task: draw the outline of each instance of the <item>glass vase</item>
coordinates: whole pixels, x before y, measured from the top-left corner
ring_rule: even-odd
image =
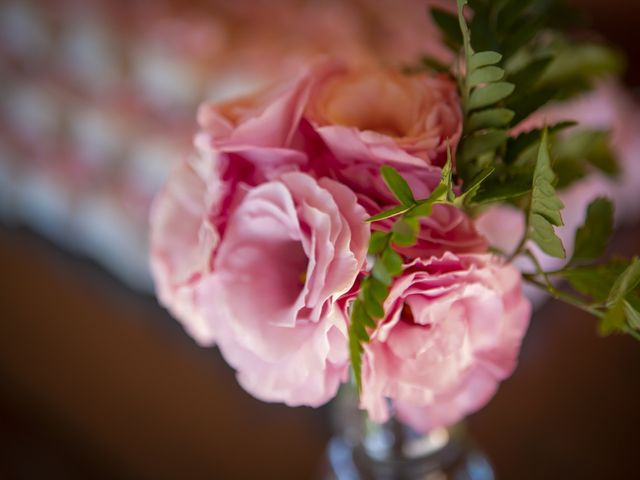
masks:
[[[463,423],[447,428],[438,428],[426,434],[421,434],[394,418],[383,424],[378,424],[368,420],[366,413],[357,409],[357,399],[353,386],[345,386],[333,403],[332,420],[334,434],[327,447],[323,479],[331,480],[495,480],[494,472],[486,456],[472,444]]]

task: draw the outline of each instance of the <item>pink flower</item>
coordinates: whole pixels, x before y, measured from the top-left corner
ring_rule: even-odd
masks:
[[[435,76],[424,73],[408,75],[392,70],[371,67],[343,68],[335,69],[318,82],[312,91],[305,115],[339,161],[346,163],[366,159],[375,164],[392,163],[422,166],[431,164],[442,165],[446,159],[446,139],[450,141],[453,152],[460,137],[462,124],[459,100],[454,82],[444,76]]]
[[[516,269],[490,255],[457,256],[446,252],[443,256],[414,261],[394,283],[385,305],[386,318],[373,333],[371,342],[365,346],[361,406],[367,410],[374,421],[385,422],[390,414],[386,399],[391,399],[399,418],[420,431],[450,425],[485,405],[496,391],[499,382],[509,376],[515,367],[521,341],[527,327],[531,310],[529,302],[522,295],[520,274]]]
[[[386,160],[394,164],[408,180],[418,198],[427,197],[440,179],[440,168],[430,163],[442,161],[445,137],[457,141],[460,114],[443,100],[450,88],[443,79],[424,76],[407,77],[406,81],[389,73],[375,74],[382,87],[391,91],[375,122],[417,122],[398,137],[337,125],[335,131],[349,131],[344,143],[333,144],[317,117],[309,118],[311,96],[323,90],[315,88],[342,68],[333,62],[321,62],[305,69],[292,80],[243,99],[201,107],[199,118],[202,130],[196,137],[197,156],[179,167],[155,202],[152,218],[152,261],[159,297],[198,342],[207,345],[216,343],[229,363],[237,370],[240,383],[257,398],[295,405],[321,405],[333,396],[348,370],[347,325],[343,296],[352,289],[363,269],[370,231],[366,216],[397,204],[384,185],[378,169]],[[403,252],[409,258],[453,252],[485,252],[486,244],[464,212],[440,205],[423,223],[418,245]],[[417,109],[396,116],[396,95],[416,95]],[[369,107],[362,97],[349,113],[365,119]],[[348,77],[357,91],[362,77]],[[386,145],[368,143],[374,133]],[[341,156],[347,148],[358,154],[351,157]],[[375,228],[389,228],[384,222]],[[433,92],[422,91],[431,85]]]
[[[205,344],[213,342],[213,333],[201,320],[194,308],[194,288],[201,277],[210,271],[211,258],[219,242],[219,232],[215,225],[209,220],[208,211],[219,189],[219,181],[210,169],[210,165],[199,156],[194,156],[179,163],[173,171],[164,187],[155,198],[150,215],[150,261],[158,298],[185,327],[191,334]]]
[[[286,172],[297,170],[307,159],[301,152],[280,148],[258,148],[224,152],[211,146],[209,136],[200,133],[196,138],[197,153],[177,165],[164,187],[154,199],[150,216],[150,261],[158,298],[185,327],[190,334],[202,344],[211,345],[216,338],[211,325],[203,322],[200,313],[194,303],[195,288],[205,275],[211,272],[220,238],[224,233],[229,215],[251,187],[271,180]]]
[[[324,142],[310,125],[303,123],[300,130],[305,142],[303,149],[307,152],[309,159],[309,169],[318,175],[328,176],[347,186],[358,196],[358,200],[365,208],[370,216],[387,209],[397,206],[398,202],[391,193],[385,183],[380,172],[381,163],[369,157],[354,158],[347,162],[343,162],[336,158]],[[402,253],[410,258],[427,257],[449,251],[457,253],[482,253],[487,251],[487,243],[484,237],[476,230],[473,222],[462,210],[446,205],[436,205],[429,217],[422,219],[417,244],[411,248],[403,249]],[[416,199],[427,198],[440,181],[442,171],[438,166],[395,163],[393,165],[408,182]],[[388,230],[393,223],[393,219],[376,222],[372,228],[379,230]]]
[[[307,103],[312,86],[324,73],[336,67],[332,62],[311,64],[295,72],[290,80],[270,85],[252,94],[244,96],[220,103],[206,102],[199,108],[198,122],[203,131],[210,135],[215,146],[223,150],[229,148],[236,150],[246,147],[252,148],[263,147],[290,147]]]
[[[330,400],[345,377],[348,368],[347,335],[347,319],[337,304],[338,298],[352,287],[364,263],[370,231],[364,220],[367,214],[347,188],[329,179],[315,180],[304,173],[287,173],[277,181],[265,183],[250,190],[230,217],[213,266],[213,274],[204,279],[198,289],[198,304],[203,316],[216,332],[216,340],[225,358],[238,372],[238,379],[245,389],[258,398],[268,401],[280,401],[292,405],[320,405]]]

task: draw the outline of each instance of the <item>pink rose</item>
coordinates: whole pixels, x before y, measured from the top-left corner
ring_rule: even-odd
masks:
[[[490,255],[457,256],[449,252],[440,257],[417,260],[407,266],[403,274],[394,283],[385,304],[386,318],[372,334],[370,343],[366,345],[363,361],[363,388],[360,405],[367,410],[374,421],[385,422],[390,414],[386,398],[391,399],[399,418],[421,432],[451,424],[485,405],[496,391],[499,382],[509,376],[515,367],[521,341],[527,328],[531,310],[529,302],[522,295],[520,274],[516,269]]]
[[[198,122],[203,131],[210,135],[216,147],[224,150],[228,147],[237,150],[246,147],[252,148],[263,147],[289,147],[293,140],[307,103],[312,86],[322,77],[338,66],[331,62],[318,62],[297,70],[291,74],[292,79],[270,85],[252,94],[219,103],[210,102],[202,104],[198,112]]]
[[[253,396],[268,401],[280,401],[292,405],[320,405],[330,400],[345,377],[348,368],[347,335],[347,319],[335,302],[352,287],[364,263],[370,230],[364,220],[367,214],[347,188],[329,179],[315,180],[304,173],[289,173],[281,176],[280,180],[263,184],[250,190],[230,217],[213,266],[213,274],[204,279],[198,289],[198,306],[203,316],[216,332],[216,340],[225,358],[238,372],[239,381]]]
[[[330,149],[308,123],[303,123],[300,129],[301,135],[304,139],[304,148],[309,158],[308,168],[316,174],[333,178],[350,188],[358,197],[360,204],[364,206],[370,216],[382,211],[396,206],[398,202],[385,184],[380,171],[381,163],[369,157],[354,158],[347,162],[342,162],[334,156]],[[430,217],[422,219],[417,244],[401,252],[410,258],[438,255],[447,250],[459,253],[482,253],[487,251],[487,243],[484,237],[476,230],[473,221],[461,210],[447,205],[436,205]],[[441,171],[440,167],[424,164],[419,166],[390,162],[408,182],[416,198],[427,198],[440,181]],[[372,229],[387,230],[394,223],[392,219],[373,223]]]
[[[194,288],[201,277],[210,271],[210,261],[219,241],[219,232],[208,216],[208,210],[217,195],[219,184],[217,178],[210,169],[210,164],[201,157],[194,156],[179,163],[174,169],[165,185],[155,198],[150,212],[150,262],[158,298],[195,338],[206,344],[213,342],[213,333],[201,320],[194,308]]]
[[[221,151],[212,146],[210,136],[201,133],[196,136],[197,153],[177,165],[164,187],[155,198],[150,212],[150,261],[158,298],[199,342],[206,345],[212,344],[215,336],[210,326],[202,322],[199,313],[194,305],[194,289],[205,274],[210,273],[220,238],[224,233],[229,215],[251,187],[278,177],[283,173],[297,170],[307,159],[302,152],[281,148],[247,148],[240,151]]]
[[[335,69],[318,82],[312,91],[305,115],[337,158],[344,163],[365,159],[378,165],[389,162],[393,163],[423,166],[427,164],[443,165],[446,159],[446,139],[450,141],[453,152],[460,137],[462,124],[460,104],[455,85],[449,78],[425,73],[406,75],[394,70],[366,67],[348,69],[343,67]]]

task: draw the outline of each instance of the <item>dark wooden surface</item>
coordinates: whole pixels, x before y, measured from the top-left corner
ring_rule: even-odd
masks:
[[[327,437],[320,417],[313,411],[263,404],[249,397],[236,384],[232,373],[214,350],[199,349],[152,299],[133,294],[93,265],[65,254],[33,235],[24,232],[1,229],[0,236],[1,293],[2,317],[0,324],[0,442],[0,473],[20,479],[20,474],[35,468],[42,472],[60,471],[61,477],[106,472],[107,477],[162,478],[259,478],[264,471],[268,478],[306,478],[314,466]]]
[[[139,479],[237,478],[312,479],[329,433],[327,410],[295,409],[258,402],[243,392],[215,349],[199,349],[151,298],[133,294],[94,265],[66,254],[33,234],[0,227],[0,308],[0,478],[133,478]],[[637,478],[637,452],[640,445],[640,344],[627,337],[597,338],[593,319],[562,304],[550,303],[536,314],[524,345],[519,368],[489,405],[470,419],[471,433],[493,461],[501,479],[598,479]],[[640,246],[640,227],[619,232],[614,251],[630,253]]]

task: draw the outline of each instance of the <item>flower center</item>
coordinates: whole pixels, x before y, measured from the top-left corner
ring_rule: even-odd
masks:
[[[411,324],[415,324],[415,320],[411,309],[409,305],[405,302],[403,305],[401,313],[400,320],[406,323]]]
[[[411,308],[409,304],[405,302],[402,308],[400,317],[400,321],[409,325],[415,326],[418,325],[423,328],[428,330],[432,327],[432,323],[421,324],[417,324]]]

